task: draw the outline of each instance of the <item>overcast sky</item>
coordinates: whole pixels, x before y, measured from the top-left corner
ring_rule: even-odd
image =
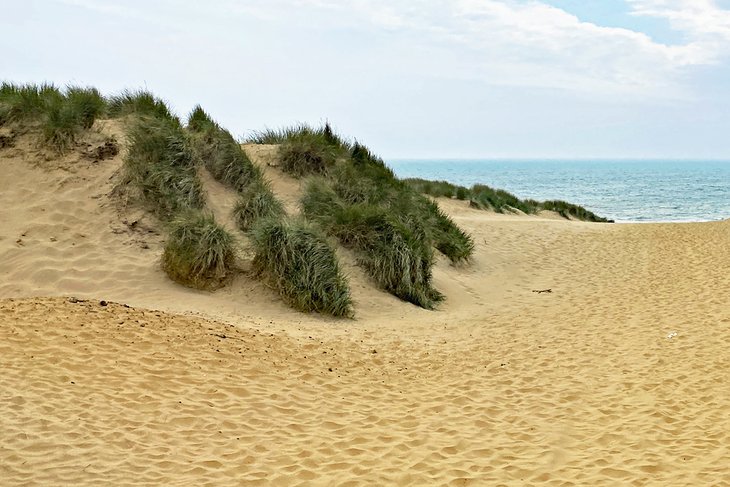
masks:
[[[658,158],[730,158],[730,0],[178,0],[17,0],[1,0],[0,39],[2,50],[0,80],[92,85],[107,93],[144,86],[169,102],[183,116],[198,102],[235,136],[266,127],[329,120],[342,134],[355,137],[386,158],[619,157]]]

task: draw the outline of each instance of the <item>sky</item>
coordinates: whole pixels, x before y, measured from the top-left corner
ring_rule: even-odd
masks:
[[[183,117],[198,103],[236,136],[302,122],[316,124],[328,121],[342,134],[357,139],[385,158],[617,158],[730,159],[730,0],[205,0],[32,0],[18,1],[0,0],[1,81],[91,85],[110,95],[125,89],[147,88],[165,100]]]

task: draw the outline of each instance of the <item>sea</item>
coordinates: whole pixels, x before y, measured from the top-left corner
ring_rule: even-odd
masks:
[[[601,216],[620,222],[694,222],[730,219],[730,161],[646,160],[456,160],[449,159],[431,160],[399,159],[386,161],[400,178],[416,177],[433,180],[442,180],[468,187],[477,183],[508,191],[523,199],[549,200],[558,199],[583,206]]]

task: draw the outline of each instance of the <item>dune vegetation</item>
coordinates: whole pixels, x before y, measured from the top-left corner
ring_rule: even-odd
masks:
[[[353,312],[348,281],[342,272],[332,244],[317,226],[303,219],[267,218],[259,221],[250,232],[251,240],[256,253],[253,262],[255,271],[277,289],[285,300],[294,308],[303,311],[315,311],[330,314],[334,316],[352,316]]]
[[[495,189],[483,184],[476,184],[469,188],[444,181],[434,181],[418,178],[409,178],[404,181],[416,191],[437,198],[442,197],[468,201],[470,205],[475,208],[489,210],[500,213],[519,211],[528,214],[534,214],[544,210],[556,212],[565,218],[572,218],[585,221],[596,222],[613,222],[597,215],[581,206],[558,200],[545,201],[541,202],[531,199],[521,199],[511,193],[499,189]]]
[[[278,168],[302,182],[301,216],[289,216],[260,168],[251,161],[239,142],[197,105],[183,123],[164,101],[146,90],[126,91],[106,98],[93,88],[71,87],[61,90],[52,85],[18,85],[4,82],[0,87],[0,125],[37,136],[39,145],[61,154],[75,148],[99,118],[122,119],[127,141],[120,191],[158,217],[167,234],[161,265],[170,278],[189,287],[214,290],[239,271],[240,249],[247,246],[253,249],[253,273],[278,291],[284,301],[297,309],[339,316],[353,316],[354,312],[347,276],[342,271],[336,252],[338,244],[353,250],[359,264],[379,288],[420,307],[433,310],[445,297],[432,284],[433,267],[440,253],[454,265],[467,263],[474,251],[474,241],[428,196],[463,199],[475,207],[501,212],[518,210],[528,214],[550,209],[568,218],[596,221],[607,221],[578,206],[560,201],[521,200],[508,192],[481,185],[466,188],[443,181],[397,178],[385,162],[366,147],[337,134],[328,123],[318,127],[302,125],[254,133],[246,142],[278,145]],[[208,209],[200,171],[208,171],[212,177],[239,195],[230,211],[238,229],[225,229]]]
[[[80,134],[84,131],[90,129],[96,119],[105,115],[107,106],[104,97],[94,88],[85,88],[72,86],[62,90],[52,85],[46,84],[36,85],[32,84],[22,85],[3,83],[0,87],[0,125],[10,125],[20,130],[36,130],[39,134],[42,145],[60,154],[70,150],[76,143]]]

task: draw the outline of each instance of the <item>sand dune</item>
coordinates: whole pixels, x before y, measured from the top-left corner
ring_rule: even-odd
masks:
[[[443,201],[445,210],[475,237],[477,248],[473,264],[454,268],[444,258],[435,269],[435,284],[448,298],[438,312],[424,311],[373,288],[345,252],[343,258],[352,277],[357,319],[337,320],[292,312],[267,288],[244,273],[216,293],[188,290],[169,281],[159,268],[162,239],[149,216],[120,208],[109,195],[122,157],[100,162],[70,161],[62,168],[45,166],[24,152],[0,151],[4,177],[0,181],[0,401],[0,485],[679,485],[730,485],[730,251],[730,221],[695,224],[600,225],[533,217],[496,215]],[[219,213],[228,205],[225,190],[207,185]],[[267,169],[277,191],[292,191],[291,182]]]

